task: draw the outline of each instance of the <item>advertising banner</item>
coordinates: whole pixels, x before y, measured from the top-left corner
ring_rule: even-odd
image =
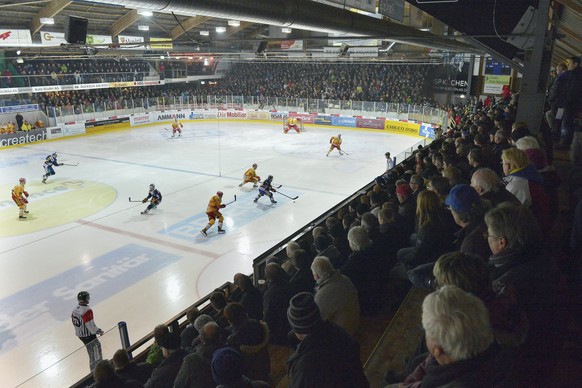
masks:
[[[432,88],[434,93],[452,92],[455,94],[468,94],[468,84],[470,63],[465,61],[463,54],[454,55],[450,54],[443,59],[448,63],[434,68],[432,77],[433,81],[433,86]]]
[[[12,113],[23,112],[38,111],[39,109],[39,105],[37,104],[25,104],[27,105],[22,105],[8,106],[0,107],[0,113]]]
[[[420,124],[388,120],[385,123],[385,130],[391,133],[418,137],[420,129]]]
[[[151,115],[148,113],[142,113],[144,114],[139,114],[131,115],[130,118],[130,125],[133,126],[151,123],[152,122]]]
[[[334,116],[331,117],[332,125],[334,126],[355,127],[356,127],[356,118],[352,117]]]
[[[383,15],[391,18],[400,22],[404,22],[404,8],[405,10],[404,0],[379,0],[378,7],[378,12]]]
[[[124,128],[129,127],[130,123],[129,117],[115,117],[104,120],[94,121],[89,121],[85,122],[85,128],[87,133],[91,133],[103,130]]]
[[[101,35],[87,34],[86,41],[87,45],[101,45],[99,44],[107,45],[112,44],[112,37],[108,35]]]
[[[248,112],[247,113],[247,118],[251,120],[269,120],[270,118],[270,113],[268,112],[262,112],[250,111]]]
[[[484,85],[483,94],[502,94],[503,86],[505,85],[509,86],[510,82],[510,75],[484,75]]]
[[[376,9],[376,0],[328,0],[329,2],[334,3],[344,8],[346,7],[359,9],[371,13],[375,13]]]
[[[32,40],[30,30],[10,29],[0,29],[0,46],[7,46],[20,47],[27,46],[32,44]]]
[[[247,117],[247,112],[243,111],[218,111],[218,117],[221,118],[246,119]]]
[[[190,111],[179,111],[173,110],[175,111],[167,111],[158,113],[158,114],[151,118],[152,123],[153,122],[172,121],[176,119],[180,120],[184,120],[190,115]]]
[[[323,115],[318,115],[314,117],[313,123],[319,125],[332,125],[332,120],[331,116]]]
[[[361,128],[379,129],[384,130],[384,120],[380,119],[358,118],[356,118],[356,127]]]
[[[162,38],[150,37],[150,48],[154,50],[166,50],[171,49],[173,48],[172,39],[170,38]]]
[[[99,89],[109,88],[109,83],[92,83],[88,84],[74,84],[73,87],[74,90],[80,90]]]
[[[427,137],[433,139],[435,139],[435,132],[434,127],[428,124],[422,124],[420,127],[420,136]]]
[[[145,48],[144,45],[145,40],[144,37],[134,36],[132,36],[118,35],[118,43],[124,46],[120,47],[123,49],[127,49],[142,50]]]
[[[44,128],[27,131],[20,131],[15,133],[9,134],[4,134],[0,135],[0,147],[5,147],[15,145],[31,143],[48,139],[47,138],[46,128]]]
[[[32,92],[35,93],[50,92],[57,91],[61,91],[62,89],[63,88],[59,85],[51,85],[49,86],[33,86],[32,88]]]
[[[310,114],[296,113],[291,113],[291,117],[292,116],[302,120],[301,121],[306,124],[313,124],[314,120],[314,115]]]
[[[80,122],[70,122],[62,125],[62,130],[63,136],[70,136],[84,134],[86,133],[85,124],[86,123]]]
[[[303,48],[303,41],[301,40],[283,40],[285,41],[281,41],[281,49],[286,50],[302,50]]]
[[[51,128],[46,128],[47,136],[48,139],[53,139],[63,137],[63,132],[61,127],[49,127]]]
[[[0,95],[18,94],[19,93],[19,89],[17,88],[1,88],[0,91]]]
[[[60,46],[61,43],[67,44],[68,42],[66,41],[65,34],[64,32],[56,32],[40,31],[41,41],[43,45]]]
[[[270,112],[270,120],[275,121],[281,121],[288,118],[289,115],[288,112]]]

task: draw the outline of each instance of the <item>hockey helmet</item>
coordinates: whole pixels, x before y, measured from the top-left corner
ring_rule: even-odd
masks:
[[[21,184],[26,184],[26,179],[24,178],[20,178],[19,181]]]
[[[88,302],[90,298],[90,296],[89,292],[85,291],[82,291],[78,293],[77,297],[78,301],[81,301]]]
[[[154,191],[155,189],[155,184],[150,184],[149,187],[150,191]]]
[[[223,192],[221,191],[217,191],[217,196],[222,197],[223,196]]]
[[[255,163],[251,166],[256,169],[257,167],[258,169],[258,164]]]
[[[338,134],[338,138],[341,138],[341,134]]]
[[[57,157],[57,153],[55,151],[54,153],[53,151],[52,156],[56,158]]]
[[[270,181],[274,180],[273,179],[273,176],[271,175],[269,175],[267,179]]]

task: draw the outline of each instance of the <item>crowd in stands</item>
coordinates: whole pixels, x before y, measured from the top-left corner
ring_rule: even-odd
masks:
[[[215,94],[272,97],[307,98],[312,99],[372,101],[404,103],[435,103],[432,99],[430,76],[433,69],[429,66],[419,65],[360,64],[348,63],[319,63],[315,64],[295,63],[250,63],[235,63],[217,86]]]
[[[116,60],[110,59],[88,60],[65,59],[61,60],[34,59],[27,60],[22,63],[14,63],[19,74],[12,74],[12,77],[20,76],[25,86],[35,86],[92,83],[134,81],[141,81],[150,71],[150,66],[147,61],[139,60]]]
[[[354,339],[363,317],[375,315],[396,294],[406,293],[411,285],[431,291],[422,304],[422,323],[426,337],[405,367],[405,374],[387,373],[385,384],[392,387],[550,386],[567,324],[572,318],[560,286],[563,276],[547,243],[558,209],[557,187],[561,184],[543,136],[533,136],[526,123],[513,121],[518,98],[508,98],[489,105],[456,106],[453,110],[460,118],[427,147],[417,150],[412,158],[377,177],[374,187],[313,229],[307,238],[287,243],[284,257],[268,257],[264,273],[265,286],[258,288],[249,276],[239,273],[234,276],[234,292],[215,291],[209,299],[213,310],[207,315],[193,308],[187,312],[188,326],[179,336],[163,325],[155,328],[155,343],[151,346],[145,365],[130,365],[122,351],[113,358],[113,365],[104,360],[95,371],[97,386],[113,386],[108,381],[131,378],[146,387],[270,387],[270,365],[269,344],[292,346],[294,352],[286,363],[291,387],[369,387],[359,356],[359,344]],[[578,205],[573,249],[579,249],[582,206]],[[578,197],[582,197],[582,182],[578,182]],[[581,269],[576,267],[569,275],[575,277]]]

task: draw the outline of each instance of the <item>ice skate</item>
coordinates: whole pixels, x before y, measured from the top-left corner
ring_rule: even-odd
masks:
[[[259,198],[255,198],[253,202],[256,203],[257,203],[258,199]]]
[[[242,187],[244,183],[241,183],[237,186]]]
[[[227,231],[226,230],[220,227],[218,227],[218,232],[219,234],[223,234]]]
[[[204,229],[203,228],[200,232],[202,235],[207,236],[207,231]]]
[[[28,214],[30,212],[26,210],[26,211],[23,212],[26,214]]]
[[[46,182],[47,178],[45,177],[43,177],[42,182],[42,183],[46,184]]]
[[[20,217],[19,215],[19,220],[25,220],[28,218],[25,216],[21,215]]]
[[[145,210],[140,213],[142,214],[148,214],[148,212],[149,211]]]
[[[277,202],[277,201],[272,199],[271,202],[272,204],[276,204]]]

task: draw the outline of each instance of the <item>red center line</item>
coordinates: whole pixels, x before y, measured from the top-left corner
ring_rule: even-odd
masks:
[[[187,252],[199,254],[213,259],[216,259],[221,256],[215,253],[183,245],[170,242],[155,238],[142,235],[137,233],[131,232],[116,228],[98,224],[90,221],[86,221],[81,219],[76,221],[77,223],[106,231],[131,237],[138,239],[147,241],[153,243]]]

